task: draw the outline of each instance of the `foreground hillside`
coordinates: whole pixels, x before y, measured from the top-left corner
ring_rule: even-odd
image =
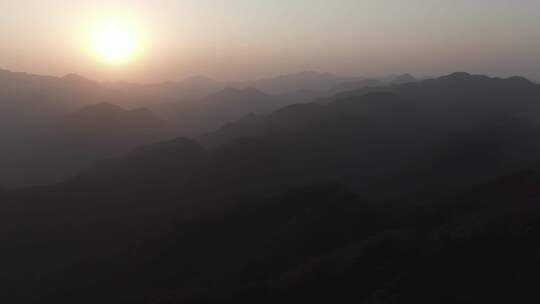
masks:
[[[179,215],[172,226],[165,228],[160,222],[177,209],[170,207],[157,212],[154,208],[132,205],[120,213],[118,204],[93,205],[107,214],[95,215],[88,207],[57,210],[71,217],[50,217],[32,222],[40,231],[33,231],[30,243],[28,231],[4,239],[12,246],[2,252],[2,261],[11,261],[4,267],[6,299],[16,299],[18,303],[253,303],[291,303],[321,300],[342,303],[357,301],[369,303],[464,303],[490,301],[531,301],[540,299],[533,279],[538,275],[537,240],[539,236],[538,188],[540,184],[539,172],[510,176],[443,199],[401,201],[385,204],[374,204],[341,185],[329,184],[295,189],[265,200],[249,200],[224,210],[195,215]],[[79,222],[84,213],[87,222]]]

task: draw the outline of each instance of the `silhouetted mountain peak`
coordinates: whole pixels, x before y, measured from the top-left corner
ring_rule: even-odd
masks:
[[[121,126],[127,131],[132,128],[131,134],[137,130],[147,132],[154,132],[158,130],[165,132],[166,124],[164,123],[149,110],[144,108],[140,108],[132,110],[127,110],[119,106],[105,102],[87,106],[68,116],[64,120],[62,126],[65,128],[76,129],[78,128],[91,130],[95,128],[99,129],[110,128],[112,133]]]
[[[534,85],[534,83],[528,79],[524,77],[518,76],[513,76],[507,79],[507,80],[517,84],[532,85]]]
[[[6,69],[0,69],[0,75],[3,76],[13,76],[28,75],[28,74],[21,72],[17,72]]]
[[[418,81],[417,80],[415,77],[410,74],[402,74],[404,75],[399,75],[394,78],[392,82],[392,83],[397,84],[404,84],[414,82]]]
[[[351,91],[364,88],[371,87],[376,87],[384,85],[384,82],[381,81],[376,79],[372,79],[366,78],[368,79],[363,79],[341,83],[333,88],[331,92],[336,93]]]
[[[534,83],[523,77],[516,76],[508,78],[503,78],[491,77],[483,75],[475,75],[464,72],[459,72],[427,81],[434,83],[449,84],[453,86],[457,86],[473,88],[476,90],[483,90],[491,88],[494,90],[505,89],[509,89],[514,91],[534,89],[536,86]],[[522,94],[528,94],[527,92],[523,91]],[[492,96],[495,98],[499,96]]]
[[[78,74],[72,73],[71,73],[62,77],[63,80],[67,80],[71,82],[89,82],[90,80]]]
[[[456,72],[443,77],[439,78],[445,80],[461,81],[465,81],[469,80],[475,76],[471,74],[466,72]]]
[[[228,87],[216,93],[212,94],[207,97],[208,100],[229,100],[234,99],[243,100],[248,98],[256,101],[261,99],[263,100],[271,96],[257,89],[253,88],[245,88],[241,89]]]
[[[291,76],[295,76],[300,78],[309,77],[315,78],[318,77],[337,78],[337,76],[331,73],[326,72],[314,71],[304,71],[299,73],[288,75]]]

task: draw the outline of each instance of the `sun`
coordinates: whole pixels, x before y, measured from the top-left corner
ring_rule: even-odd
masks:
[[[102,59],[108,62],[115,63],[124,63],[130,61],[136,53],[139,44],[136,31],[132,28],[124,24],[114,23],[109,23],[107,24],[103,24],[95,28],[92,34],[92,47],[95,53]]]

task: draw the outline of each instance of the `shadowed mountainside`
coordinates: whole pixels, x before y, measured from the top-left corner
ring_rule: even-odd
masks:
[[[210,142],[205,148],[193,140],[179,139],[143,146],[127,154],[98,163],[71,180],[57,185],[0,192],[5,202],[0,213],[0,235],[4,241],[0,260],[9,262],[0,276],[9,296],[22,303],[294,303],[309,301],[384,303],[465,303],[539,299],[533,278],[538,274],[536,240],[539,235],[538,197],[540,152],[538,116],[538,86],[520,78],[496,79],[465,74],[455,74],[437,79],[382,88],[377,92],[354,92],[324,102],[290,105],[268,115],[251,115],[200,140]]]
[[[311,102],[315,100],[317,95],[315,95],[310,92],[303,92],[297,91],[291,94],[277,95],[271,95],[252,88],[242,89],[228,88],[209,95],[202,99],[190,102],[178,102],[154,107],[154,111],[169,121],[173,122],[176,127],[177,133],[186,136],[196,136],[218,128],[229,122],[235,121],[246,115],[253,114],[265,114],[288,104]]]
[[[101,103],[85,107],[75,112],[60,118],[54,123],[44,124],[39,128],[20,135],[18,142],[7,146],[2,155],[1,162],[4,170],[1,176],[1,184],[16,186],[20,185],[47,184],[61,181],[74,176],[77,172],[101,159],[122,154],[139,145],[166,139],[172,135],[170,127],[152,114],[149,110],[143,109],[126,110],[113,104]]]
[[[540,86],[520,77],[514,77],[507,79],[502,79],[464,73],[456,73],[443,77],[411,83],[396,85],[368,87],[338,94],[334,97],[318,100],[318,104],[325,104],[340,100],[363,96],[370,93],[391,93],[407,99],[410,106],[424,112],[424,117],[447,129],[466,130],[472,127],[479,126],[493,119],[516,119],[533,123],[538,123],[539,112]],[[241,136],[243,130],[250,134],[266,134],[279,114],[279,111],[274,114],[260,117],[248,121],[242,120],[236,123],[232,123],[213,134],[209,134],[201,137],[202,142],[209,145],[216,144]],[[256,125],[246,125],[247,121]]]

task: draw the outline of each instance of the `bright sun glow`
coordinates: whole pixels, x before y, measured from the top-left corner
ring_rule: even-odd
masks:
[[[107,24],[97,27],[94,31],[92,37],[92,43],[94,51],[103,59],[109,62],[116,63],[121,63],[129,61],[136,53],[138,46],[138,41],[136,32],[131,28],[125,25],[119,24]]]

